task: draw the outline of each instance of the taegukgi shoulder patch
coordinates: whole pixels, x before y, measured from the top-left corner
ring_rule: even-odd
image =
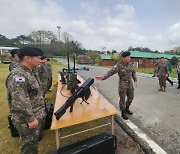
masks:
[[[18,82],[25,82],[25,77],[16,77],[15,81]]]

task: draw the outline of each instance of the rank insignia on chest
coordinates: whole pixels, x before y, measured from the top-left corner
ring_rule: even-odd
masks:
[[[25,82],[25,78],[23,77],[18,77],[14,80],[17,82]]]

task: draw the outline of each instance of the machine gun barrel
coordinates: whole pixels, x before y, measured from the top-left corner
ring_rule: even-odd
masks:
[[[54,114],[57,120],[59,120],[66,111],[70,106],[72,107],[75,101],[78,97],[82,96],[84,91],[86,90],[94,83],[94,79],[92,78],[88,78],[78,89],[78,90],[73,93],[66,101]]]

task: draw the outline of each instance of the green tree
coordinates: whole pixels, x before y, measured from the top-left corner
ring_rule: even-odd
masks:
[[[178,59],[177,57],[173,56],[170,60],[171,64],[174,65],[177,63]]]
[[[88,50],[87,55],[91,57],[91,58],[94,62],[94,63],[98,64],[101,59],[100,55],[95,51],[89,51]]]
[[[117,61],[119,61],[123,58],[119,55],[117,56],[111,56],[111,59]]]
[[[40,30],[36,31],[30,32],[32,33],[28,36],[31,38],[32,44],[50,44],[52,41],[57,40],[57,36],[53,34],[53,32],[51,31]]]

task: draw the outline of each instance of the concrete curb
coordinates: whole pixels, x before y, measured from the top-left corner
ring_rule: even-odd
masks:
[[[150,146],[135,133],[122,119],[119,115],[115,115],[114,117],[115,121],[122,129],[124,131],[131,137],[134,141],[135,142],[140,145],[140,146],[144,152],[146,154],[155,154],[155,153]]]

